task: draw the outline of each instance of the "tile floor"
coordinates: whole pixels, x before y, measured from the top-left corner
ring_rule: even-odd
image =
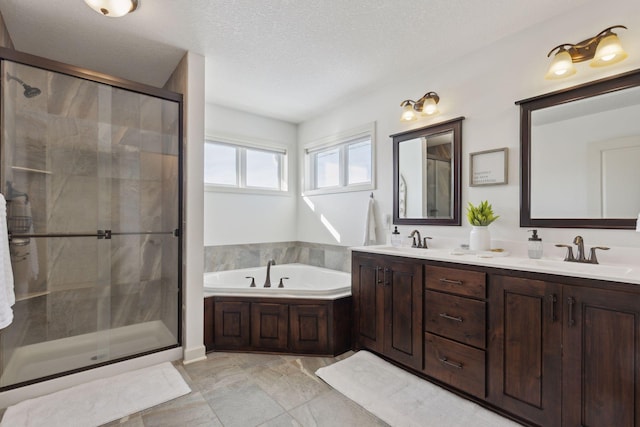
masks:
[[[183,366],[179,364],[177,368],[193,391],[187,395],[108,424],[106,426],[147,427],[154,426],[181,427],[204,426],[226,427],[277,426],[387,426],[387,424],[331,388],[314,374],[317,369],[349,356],[350,352],[336,358],[257,354],[212,352],[208,354],[207,360]]]

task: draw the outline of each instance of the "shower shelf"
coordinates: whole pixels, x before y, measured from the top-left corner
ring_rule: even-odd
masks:
[[[16,295],[15,302],[23,301],[35,298],[48,295],[52,292],[49,291],[42,291],[38,292],[33,292],[21,295]]]
[[[25,167],[17,166],[11,166],[12,171],[13,170],[25,172],[41,173],[44,174],[50,175],[53,173],[50,171],[37,169]]]

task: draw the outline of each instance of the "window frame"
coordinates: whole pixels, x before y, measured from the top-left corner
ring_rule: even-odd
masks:
[[[236,153],[236,185],[210,183],[204,182],[204,186],[205,192],[218,192],[266,194],[275,195],[291,195],[291,186],[289,183],[289,148],[282,144],[278,144],[271,141],[262,141],[254,138],[250,141],[233,137],[214,135],[205,136],[204,144],[215,144],[228,146],[234,148]],[[250,186],[247,185],[247,150],[260,151],[279,155],[279,159],[278,172],[280,185],[278,189],[266,187]]]
[[[303,183],[304,195],[315,195],[374,190],[376,181],[376,172],[375,149],[376,145],[375,122],[374,122],[337,134],[329,136],[305,145],[303,149],[304,162],[303,163],[304,176]],[[349,156],[348,151],[349,146],[363,142],[370,139],[371,155],[371,182],[352,184],[348,185]],[[339,157],[339,184],[336,186],[317,188],[316,162],[315,159],[317,154],[329,151],[338,147]]]

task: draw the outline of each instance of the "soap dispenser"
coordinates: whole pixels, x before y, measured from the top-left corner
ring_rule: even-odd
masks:
[[[395,225],[394,230],[391,234],[391,243],[393,247],[400,247],[402,243],[402,239],[400,234],[396,226]]]
[[[532,230],[528,230],[532,232],[532,236],[528,240],[528,254],[529,258],[534,259],[541,259],[543,252],[543,247],[542,240],[537,234],[537,230],[536,229]]]

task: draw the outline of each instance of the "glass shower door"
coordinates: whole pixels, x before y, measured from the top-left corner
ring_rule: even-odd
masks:
[[[1,387],[6,387],[178,345],[179,279],[179,172],[178,103],[39,68],[3,61],[3,75],[10,75],[32,88],[40,88],[40,93],[30,97],[16,79],[2,79],[2,190],[8,202],[7,208],[11,258],[15,281],[14,323],[0,332]]]

